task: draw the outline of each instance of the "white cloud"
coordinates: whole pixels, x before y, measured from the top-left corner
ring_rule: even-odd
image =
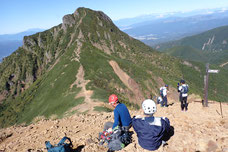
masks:
[[[221,13],[227,11],[228,9],[228,8],[222,8],[220,11]]]
[[[162,18],[166,15],[162,14],[158,14],[160,15],[156,16],[156,18]]]

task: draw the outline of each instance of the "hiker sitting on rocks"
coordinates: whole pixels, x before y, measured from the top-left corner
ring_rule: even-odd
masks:
[[[106,122],[104,128],[104,132],[111,133],[110,140],[108,141],[108,145],[109,151],[121,150],[123,148],[127,145],[131,143],[132,138],[131,135],[132,135],[130,131],[129,133],[129,128],[130,130],[132,120],[129,112],[127,108],[124,104],[119,102],[118,98],[115,94],[111,94],[109,98],[109,104],[113,106],[115,108],[114,111],[114,123],[112,122]]]
[[[155,117],[152,115],[156,112],[157,108],[156,105],[154,101],[150,99],[146,99],[142,104],[142,108],[146,117],[137,116],[132,118],[132,125],[134,129],[137,134],[138,140],[139,145],[143,148],[151,151],[156,150],[163,144],[163,146],[166,145],[166,141],[168,141],[170,137],[174,134],[174,129],[170,125],[169,119],[164,117]]]
[[[114,123],[110,122],[108,122],[106,123],[104,128],[105,130],[109,130],[109,131],[113,130],[117,127],[119,127],[123,130],[124,130],[128,131],[131,125],[131,121],[132,121],[130,114],[126,106],[125,105],[125,104],[119,102],[117,95],[113,94],[111,96],[110,94],[109,100],[109,104],[113,106],[115,108],[114,111]]]

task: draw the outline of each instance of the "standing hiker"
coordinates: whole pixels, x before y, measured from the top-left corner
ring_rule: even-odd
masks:
[[[166,84],[165,86],[160,88],[160,94],[162,98],[161,107],[165,107],[163,106],[168,107],[167,102],[168,102],[167,99],[167,93],[168,85]]]
[[[157,150],[162,144],[165,145],[166,143],[174,133],[174,131],[173,127],[170,126],[170,122],[168,118],[162,117],[155,117],[152,115],[156,112],[157,108],[156,105],[154,101],[150,99],[146,99],[142,104],[142,108],[144,112],[145,117],[137,116],[132,118],[132,125],[134,129],[137,134],[138,140],[139,145],[143,148],[149,150]]]
[[[178,92],[180,92],[180,96],[181,106],[181,110],[184,111],[184,110],[187,111],[188,109],[187,96],[188,96],[187,92],[188,94],[189,87],[186,83],[185,85],[185,80],[181,80],[180,82],[181,84],[182,85],[178,86]]]

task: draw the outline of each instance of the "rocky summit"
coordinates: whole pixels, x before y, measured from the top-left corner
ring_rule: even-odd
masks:
[[[104,123],[108,121],[113,121],[113,113],[96,113],[93,112],[85,114],[76,114],[60,119],[51,119],[37,118],[36,122],[26,126],[25,125],[15,126],[0,130],[0,150],[8,152],[15,151],[21,152],[23,151],[38,152],[47,151],[45,145],[45,141],[49,141],[53,144],[57,144],[63,136],[67,136],[71,138],[75,151],[88,152],[98,152],[107,151],[107,148],[99,145],[98,135],[103,129]],[[171,105],[167,108],[162,108],[158,105],[158,110],[155,116],[160,117],[166,117],[170,119],[171,124],[174,128],[175,133],[168,142],[168,146],[161,147],[156,151],[161,152],[196,152],[194,151],[203,152],[228,152],[228,104],[222,104],[223,118],[220,112],[220,103],[209,101],[209,107],[202,107],[202,104],[197,101],[195,96],[190,96],[189,110],[183,113],[180,109],[180,103],[173,100],[169,101]],[[139,152],[146,151],[141,148],[138,143],[136,133],[133,133],[133,142],[119,152]],[[142,111],[130,110],[131,116],[138,115],[143,115]],[[132,127],[130,131],[133,131]]]

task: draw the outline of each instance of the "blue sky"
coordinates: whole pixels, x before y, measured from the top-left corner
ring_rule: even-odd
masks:
[[[62,22],[62,18],[64,15],[73,13],[78,7],[84,7],[102,11],[109,16],[112,20],[116,20],[124,18],[129,18],[147,14],[160,13],[182,11],[189,11],[198,9],[202,9],[219,8],[228,7],[228,0],[0,0],[0,34],[6,34],[17,33],[28,29],[35,28],[40,28],[47,29],[59,24]]]

